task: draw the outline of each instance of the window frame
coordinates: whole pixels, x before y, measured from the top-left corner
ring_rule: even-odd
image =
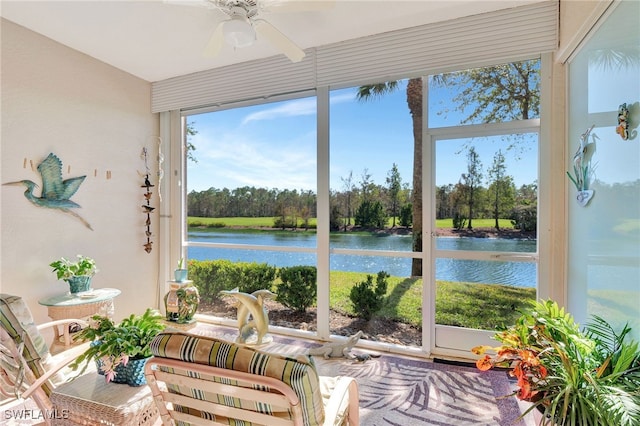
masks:
[[[163,151],[169,155],[164,167],[171,172],[165,172],[167,199],[163,200],[160,212],[160,236],[157,243],[161,246],[158,303],[162,306],[161,300],[168,287],[171,272],[178,259],[184,257],[188,245],[186,223],[186,157],[184,148],[186,141],[186,116],[195,114],[264,103],[259,101],[290,100],[312,95],[316,95],[317,107],[317,245],[315,250],[293,247],[276,250],[316,252],[318,273],[317,331],[313,333],[290,329],[277,329],[280,333],[324,340],[331,338],[329,326],[329,262],[331,254],[351,254],[422,258],[425,265],[429,263],[431,257],[431,244],[424,244],[422,253],[406,252],[384,252],[372,250],[329,249],[329,99],[331,90],[358,85],[346,82],[337,85],[320,86],[310,90],[230,103],[203,108],[193,108],[160,113],[160,131]],[[506,59],[495,59],[494,64],[541,58],[540,119],[527,120],[526,128],[537,122],[539,126],[538,175],[538,270],[539,276],[538,297],[550,294],[551,283],[543,279],[550,274],[549,208],[552,195],[550,191],[550,138],[551,74],[552,66],[551,53],[530,55],[525,58],[520,55]],[[422,346],[418,351],[414,348],[392,347],[387,350],[411,355],[430,356],[438,351],[435,345],[436,328],[434,317],[426,324],[423,317],[423,333]],[[428,118],[426,112],[423,116],[423,144],[436,134],[456,131],[449,128],[428,128]],[[431,209],[423,209],[423,242],[431,241]],[[423,72],[423,84],[428,84],[428,75],[477,67],[476,63]],[[235,321],[197,315],[198,320],[235,326]],[[423,292],[423,306],[434,307],[435,299],[433,294],[425,288]],[[523,128],[523,121],[499,123],[507,132]],[[432,149],[423,149],[423,164],[432,164]],[[425,189],[436,178],[423,173],[423,198]],[[379,344],[363,342],[363,346],[381,349]],[[428,101],[428,90],[423,90],[424,102]],[[425,268],[423,277],[434,271]],[[263,249],[264,245],[242,248]],[[422,310],[433,312],[430,308]]]

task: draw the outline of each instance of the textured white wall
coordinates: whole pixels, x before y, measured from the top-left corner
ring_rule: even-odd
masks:
[[[94,277],[93,287],[117,287],[123,292],[116,300],[116,319],[142,311],[148,306],[155,306],[157,297],[158,246],[149,255],[143,250],[145,217],[141,207],[144,202],[141,173],[146,169],[140,156],[143,146],[149,147],[152,173],[158,172],[153,162],[157,155],[158,116],[150,113],[150,83],[142,80],[7,21],[2,19],[1,125],[2,123],[0,183],[26,179],[42,184],[39,173],[31,169],[30,162],[36,166],[52,151],[63,161],[63,178],[88,175],[72,199],[82,206],[76,211],[91,224],[93,230],[88,229],[77,218],[57,210],[33,206],[23,195],[24,187],[1,186],[1,292],[24,296],[38,322],[47,321],[46,309],[37,303],[40,298],[68,291],[68,284],[56,280],[48,264],[61,256],[70,257],[82,254],[95,258],[100,272]],[[159,201],[155,190],[151,201],[157,208]],[[155,213],[152,217],[152,228],[159,223]]]

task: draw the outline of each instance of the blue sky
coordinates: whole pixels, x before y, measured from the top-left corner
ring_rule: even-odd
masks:
[[[198,132],[191,140],[197,149],[195,153],[198,163],[188,162],[188,190],[202,191],[212,187],[233,189],[244,186],[285,189],[316,190],[316,99],[312,97],[189,116],[188,121],[193,123]],[[332,190],[344,189],[343,181],[351,171],[354,184],[359,184],[365,171],[376,184],[385,185],[385,179],[393,164],[397,164],[403,182],[411,183],[413,155],[412,123],[406,101],[405,86],[395,92],[366,102],[360,102],[355,99],[356,87],[332,91],[330,99],[330,177]],[[513,176],[517,186],[532,183],[537,175],[535,159],[537,155],[535,143],[528,143],[530,149],[518,157],[505,149],[509,143],[495,138],[473,141],[486,169],[491,163],[495,152],[500,148],[507,157],[508,173]],[[457,183],[461,173],[466,172],[466,153],[460,153],[465,141],[442,141],[437,144],[436,184]],[[444,126],[444,117],[431,114],[430,123]],[[439,101],[446,100],[447,93],[430,93]],[[460,120],[451,111],[448,120]]]

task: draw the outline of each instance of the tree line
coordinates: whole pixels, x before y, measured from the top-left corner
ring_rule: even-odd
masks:
[[[500,151],[495,153],[492,164],[485,170],[473,146],[467,149],[467,169],[456,184],[449,184],[436,187],[436,219],[453,219],[453,227],[459,229],[473,229],[473,220],[490,218],[495,220],[494,227],[499,230],[499,219],[511,219],[515,227],[527,231],[535,231],[537,212],[537,183],[532,183],[516,188],[512,176],[507,174],[504,154]],[[413,226],[412,190],[408,183],[404,182],[395,162],[388,172],[384,184],[375,183],[367,169],[363,170],[359,177],[355,177],[352,172],[341,178],[342,185],[340,189],[332,189],[330,196],[330,225],[332,230],[346,230],[355,227],[370,229],[384,229],[389,221],[393,228],[398,226],[409,228]],[[272,189],[244,186],[233,190],[212,188],[202,191],[191,191],[187,198],[187,212],[190,217],[274,217],[274,227],[283,229],[310,228],[310,218],[317,217],[316,194],[310,190]]]

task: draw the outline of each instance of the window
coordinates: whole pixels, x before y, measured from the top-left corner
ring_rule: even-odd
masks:
[[[424,345],[467,350],[469,340],[457,341],[450,332],[443,344],[431,330],[431,325],[488,330],[512,320],[517,311],[512,301],[517,298],[519,307],[536,296],[538,249],[536,236],[540,91],[540,59],[444,74],[329,90],[319,90],[319,96],[245,105],[185,116],[189,141],[196,149],[187,153],[198,162],[187,161],[188,258],[203,261],[217,260],[223,263],[195,271],[195,277],[206,276],[210,283],[202,294],[200,313],[234,317],[234,309],[217,300],[219,291],[238,285],[247,293],[269,285],[282,299],[269,305],[272,324],[281,325],[277,317],[285,311],[298,310],[286,326],[326,329],[331,334],[351,335],[362,329],[367,339],[418,349]],[[314,275],[311,302],[299,309],[284,294],[282,269],[302,267],[316,270],[326,257],[327,276]],[[512,288],[526,292],[498,299],[499,310],[512,312],[493,318],[479,318],[481,306],[469,307],[458,298],[476,302],[464,289],[482,292],[485,284],[507,295]],[[264,266],[254,273],[226,271],[241,263],[255,262]],[[479,86],[482,79],[510,88],[496,93],[491,85]],[[317,117],[326,115],[327,128],[317,128]],[[324,147],[328,152],[329,164],[319,164]],[[526,71],[526,80],[509,79]],[[422,117],[422,104],[426,101],[428,117]],[[319,230],[318,223],[329,223],[327,230]],[[324,146],[320,134],[327,134],[328,146]],[[317,105],[327,105],[326,110],[317,110]],[[502,101],[517,97],[518,102]]]
[[[411,211],[414,143],[412,121],[407,105],[408,80],[399,80],[377,85],[366,85],[330,91],[330,176],[332,224],[330,266],[331,270],[330,289],[330,330],[332,334],[353,334],[362,329],[369,339],[420,347],[422,318],[420,306],[422,286],[420,277],[412,279],[412,235]]]
[[[189,260],[205,261],[189,273],[196,279],[207,283],[206,288],[201,288],[200,313],[232,315],[232,310],[219,295],[219,290],[229,290],[236,286],[249,293],[271,284],[275,278],[276,268],[303,265],[315,268],[316,185],[316,100],[312,97],[301,98],[190,115],[185,116],[188,143],[196,149],[188,150],[187,171],[187,256]],[[248,269],[238,266],[238,262],[245,264],[256,262],[260,267]],[[206,262],[223,260],[223,263]]]

